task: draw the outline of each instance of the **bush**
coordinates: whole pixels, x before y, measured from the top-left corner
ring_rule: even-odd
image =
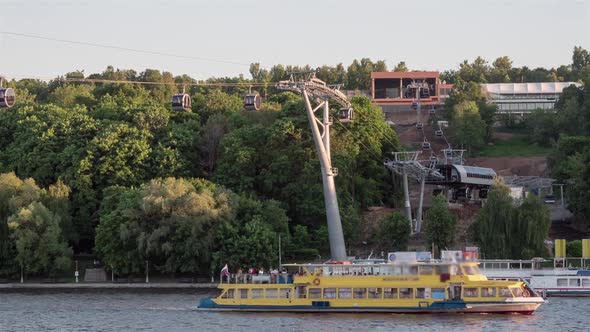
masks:
[[[411,227],[409,222],[404,215],[397,212],[392,214],[389,218],[382,220],[380,225],[378,235],[377,234],[379,246],[382,250],[401,251],[406,250],[411,231]]]

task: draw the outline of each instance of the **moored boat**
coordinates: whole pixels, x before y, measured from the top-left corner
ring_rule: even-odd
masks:
[[[544,301],[526,282],[489,280],[480,272],[477,262],[435,261],[422,262],[394,262],[376,263],[334,262],[322,264],[287,264],[288,275],[258,275],[230,274],[218,287],[220,291],[219,297],[202,299],[198,308],[209,310],[232,311],[328,312],[352,312],[356,313],[371,312],[404,313],[507,313],[532,314]]]

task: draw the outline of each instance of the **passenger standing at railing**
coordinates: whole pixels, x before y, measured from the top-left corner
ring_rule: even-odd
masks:
[[[244,283],[243,276],[243,272],[241,268],[239,268],[236,275],[236,283]]]

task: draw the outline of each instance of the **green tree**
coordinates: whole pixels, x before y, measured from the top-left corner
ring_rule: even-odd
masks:
[[[529,259],[535,257],[543,257],[547,255],[547,249],[544,242],[548,235],[551,224],[550,213],[548,208],[541,199],[533,195],[528,195],[524,200],[521,205],[517,207],[515,212],[511,232],[520,237],[515,241],[511,242],[512,246],[512,257],[524,258]]]
[[[550,215],[548,209],[541,200],[533,195],[529,195],[520,206],[515,206],[516,202],[510,196],[508,187],[502,184],[497,184],[491,190],[483,207],[477,215],[474,226],[476,242],[480,245],[481,250],[486,259],[496,258],[529,259],[536,256],[545,256],[547,252],[544,242],[547,237],[550,226]]]
[[[583,250],[582,241],[580,240],[573,240],[575,241],[571,241],[567,242],[566,249],[566,253],[568,257],[582,257],[582,248]]]
[[[377,236],[379,245],[383,250],[396,251],[406,251],[411,231],[411,227],[409,222],[406,217],[401,214],[396,212],[389,217],[382,220],[379,227],[378,236]]]
[[[512,198],[510,197],[508,187],[502,184],[498,184],[493,187],[488,194],[488,197],[483,207],[476,216],[476,220],[474,224],[475,240],[479,245],[484,258],[488,259],[499,258],[513,258],[510,251],[511,241],[516,241],[510,222],[513,220],[514,210]]]
[[[404,61],[400,61],[396,66],[393,71],[396,72],[408,72],[409,70]]]
[[[40,202],[34,202],[20,210],[8,219],[8,224],[11,234],[11,238],[15,241],[17,253],[16,259],[27,273],[42,273],[54,277],[61,272],[68,270],[71,266],[72,249],[68,246],[61,232],[60,225],[60,218],[54,213],[49,210]]]
[[[484,143],[484,138],[486,134],[486,123],[482,120],[476,103],[472,101],[464,101],[454,106],[454,115],[450,123],[451,130],[450,137],[453,144],[457,145],[471,152],[475,149],[482,147]]]
[[[453,242],[455,233],[455,228],[457,221],[457,217],[448,210],[446,197],[442,195],[437,195],[434,199],[432,206],[427,211],[425,219],[425,227],[427,242],[429,246],[434,245],[439,251],[441,250],[450,248]]]

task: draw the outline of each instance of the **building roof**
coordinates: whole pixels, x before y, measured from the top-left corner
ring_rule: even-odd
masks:
[[[490,175],[495,177],[496,173],[493,169],[489,168],[471,166],[459,165],[453,165],[459,172],[464,171],[462,172],[469,173],[483,175]]]
[[[371,72],[371,78],[384,79],[382,78],[389,79],[394,79],[405,78],[416,79],[435,78],[439,78],[439,71],[413,71],[409,72]]]
[[[508,95],[527,94],[558,94],[562,93],[563,89],[571,85],[581,86],[579,83],[571,82],[541,82],[537,83],[503,83],[485,84],[481,84],[483,91],[489,94],[504,94]]]

